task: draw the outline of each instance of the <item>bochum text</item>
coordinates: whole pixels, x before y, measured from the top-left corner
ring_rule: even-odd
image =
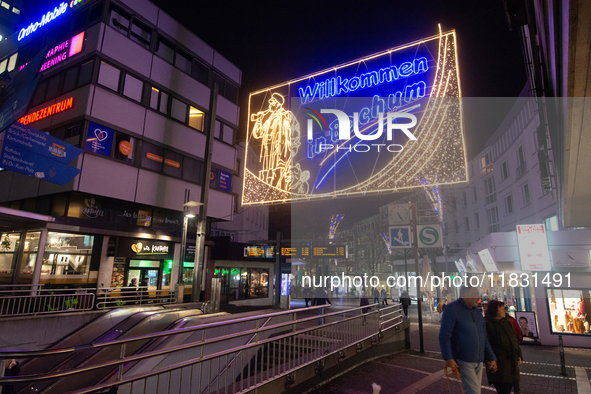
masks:
[[[393,66],[382,68],[378,71],[372,71],[347,79],[340,76],[333,77],[321,82],[314,83],[312,88],[309,84],[304,88],[298,88],[302,104],[313,101],[316,98],[323,99],[321,98],[334,97],[343,94],[398,80],[404,78],[429,71],[426,57],[422,57],[410,62],[403,63],[399,66]]]

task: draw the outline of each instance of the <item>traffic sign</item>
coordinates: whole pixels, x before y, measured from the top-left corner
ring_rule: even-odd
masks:
[[[5,141],[0,158],[0,167],[40,179],[43,179],[56,184],[65,185],[81,172],[78,169],[32,152],[17,146],[12,146]]]
[[[418,241],[418,248],[426,248],[441,247],[443,246],[442,241],[441,230],[441,226],[438,224],[432,224],[428,225],[417,225]]]
[[[15,123],[8,128],[5,134],[4,145],[17,149],[23,149],[35,154],[46,157],[64,164],[68,164],[82,153],[82,149],[66,143],[61,140],[44,133],[33,128],[19,123]]]
[[[389,227],[390,237],[390,242],[391,248],[411,248],[410,231],[410,226],[395,226]]]

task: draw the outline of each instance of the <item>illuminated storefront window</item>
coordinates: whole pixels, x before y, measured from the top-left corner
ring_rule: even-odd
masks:
[[[16,257],[20,239],[20,233],[2,233],[0,236],[0,283],[8,283],[12,281],[14,261]]]
[[[80,279],[88,276],[94,237],[89,235],[71,234],[53,232],[49,232],[47,239],[41,272],[41,282],[61,283],[80,282]]]
[[[560,333],[583,334],[591,335],[590,328],[591,319],[589,315],[591,312],[591,290],[587,289],[547,289],[547,295],[549,311],[551,329],[553,333]]]
[[[214,276],[223,278],[222,283],[221,296],[222,302],[255,298],[266,298],[269,294],[269,274],[268,269],[256,268],[238,268],[216,267],[214,272]]]

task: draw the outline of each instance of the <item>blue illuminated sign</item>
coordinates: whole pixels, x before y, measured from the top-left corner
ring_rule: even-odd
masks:
[[[409,62],[405,62],[398,66],[393,65],[388,67],[380,68],[379,71],[371,71],[349,78],[344,78],[340,76],[333,77],[321,82],[314,83],[312,88],[309,84],[304,88],[300,87],[298,91],[303,104],[312,101],[316,97],[320,99],[331,97],[340,96],[344,94],[399,80],[400,79],[427,72],[429,68],[427,58],[422,57]],[[421,85],[406,86],[404,90],[404,96],[409,97],[409,90],[422,90],[423,97],[426,90],[426,85],[423,81]],[[403,94],[400,90],[394,94],[391,94],[392,100],[400,100]]]
[[[59,6],[55,7],[53,11],[49,11],[42,16],[41,20],[30,24],[27,28],[20,29],[17,39],[19,41],[33,33],[38,29],[42,27],[51,22],[63,14],[67,11],[68,7],[67,3],[62,2]]]

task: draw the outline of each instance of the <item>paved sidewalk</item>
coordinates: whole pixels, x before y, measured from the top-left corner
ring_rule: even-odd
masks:
[[[315,394],[359,394],[372,393],[371,384],[374,382],[382,386],[381,394],[400,393],[461,393],[459,382],[453,377],[447,380],[443,372],[443,363],[439,349],[438,337],[439,329],[437,313],[424,315],[424,343],[425,353],[419,353],[419,336],[416,310],[410,312],[412,351],[384,357],[364,364],[346,373],[314,391]],[[591,349],[579,349],[565,348],[567,377],[561,376],[559,353],[557,347],[533,346],[523,345],[524,361],[521,367],[521,393],[533,394],[556,393],[565,394],[570,393],[591,394]],[[483,374],[482,390],[483,394],[496,392],[492,386],[488,385],[486,374]]]

